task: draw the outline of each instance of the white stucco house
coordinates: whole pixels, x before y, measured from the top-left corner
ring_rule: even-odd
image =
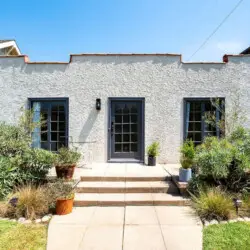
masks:
[[[218,129],[209,127],[203,120],[204,113],[214,108],[210,103],[210,98],[220,98],[224,100],[226,113],[232,102],[234,92],[240,93],[240,103],[250,117],[250,55],[226,55],[223,62],[217,63],[213,62],[203,63],[194,62],[188,63],[183,62],[180,54],[71,54],[69,62],[64,63],[54,62],[30,62],[27,56],[23,55],[9,56],[0,56],[0,120],[10,123],[16,123],[20,114],[20,107],[34,107],[35,115],[38,119],[42,113],[48,124],[35,132],[33,145],[53,151],[64,145],[75,145],[83,152],[85,162],[146,162],[146,147],[154,141],[159,141],[161,149],[158,163],[179,163],[179,148],[185,138],[192,138],[198,145],[207,134],[220,135]],[[218,120],[220,116],[219,111],[215,111]]]

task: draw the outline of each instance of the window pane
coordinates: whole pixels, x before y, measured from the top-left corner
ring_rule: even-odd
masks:
[[[129,132],[130,131],[129,126],[129,124],[125,124],[124,126],[123,124],[123,133]]]
[[[115,137],[115,142],[122,142],[121,139],[121,134],[116,134]]]
[[[65,131],[65,122],[60,122],[59,125],[59,131]]]
[[[121,152],[122,146],[122,144],[115,144],[115,152]]]
[[[137,134],[131,134],[131,142],[137,142]]]
[[[51,144],[51,151],[57,151],[58,150],[57,143],[58,142],[51,142],[50,146]]]
[[[50,150],[50,148],[48,146],[50,145],[46,142],[41,142],[41,148],[43,149]]]
[[[115,125],[115,133],[121,133],[122,129],[121,125]]]
[[[123,123],[129,123],[129,115],[124,115],[123,118]]]
[[[65,113],[63,112],[59,112],[59,121],[65,121]]]
[[[188,131],[201,131],[201,122],[190,122],[189,124]]]
[[[123,134],[123,142],[129,142],[129,138],[130,138],[129,134]]]
[[[51,115],[51,121],[57,121],[58,117],[58,113],[56,112],[52,112]]]
[[[137,124],[132,124],[131,127],[131,132],[137,132]]]
[[[47,141],[48,140],[48,136],[47,132],[42,132],[41,135],[41,141]]]
[[[137,143],[133,143],[129,145],[131,145],[131,151],[133,152],[137,152]]]
[[[115,118],[115,122],[118,123],[122,123],[122,116],[120,115],[116,115]]]
[[[131,123],[136,123],[137,121],[137,115],[131,115]]]
[[[201,111],[201,102],[191,102],[190,106],[190,110],[193,111]]]
[[[129,148],[129,144],[122,144],[123,148],[123,152],[129,152],[130,151]]]
[[[58,124],[57,122],[51,122],[51,131],[58,131],[58,126],[57,128]]]
[[[58,136],[57,132],[52,132],[51,135],[51,141],[58,141]]]

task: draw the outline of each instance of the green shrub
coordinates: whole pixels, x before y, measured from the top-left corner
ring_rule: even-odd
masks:
[[[209,184],[208,179],[205,177],[201,175],[197,175],[197,176],[194,175],[190,180],[190,181],[188,182],[187,191],[193,195],[199,195],[200,192],[203,191],[207,190],[213,184]]]
[[[205,191],[201,191],[199,195],[197,196],[193,196],[192,199],[192,204],[198,215],[203,219],[210,220],[214,219],[219,220],[226,220],[231,218],[235,216],[235,209],[232,201],[232,197],[227,193],[217,188],[212,188]]]
[[[47,198],[48,202],[50,208],[54,208],[56,203],[56,200],[59,199],[70,199],[74,197],[74,192],[75,194],[73,183],[71,182],[66,182],[61,179],[56,179],[56,181],[48,183],[46,189]]]
[[[38,149],[36,148],[32,149],[30,148],[20,156],[13,158],[13,162],[19,167],[19,175],[22,182],[30,182],[37,183],[37,182],[45,180],[46,177],[55,160],[56,156],[55,154],[49,151],[42,149]]]
[[[30,135],[28,135],[25,131],[25,130],[18,126],[10,125],[8,125],[4,123],[0,123],[0,154],[1,156],[12,157],[25,152],[30,147],[31,139]]]
[[[10,159],[6,157],[0,156],[0,200],[7,196],[9,192],[10,193],[15,184],[17,179],[18,179],[18,168],[12,164],[11,160]]]
[[[233,160],[234,155],[233,147],[231,143],[226,139],[219,139],[215,137],[207,137],[201,145],[197,147],[195,158],[195,164],[199,167],[200,173],[208,178],[213,178],[216,182],[223,178],[227,178],[229,173],[229,167]]]
[[[74,148],[71,149],[63,147],[58,150],[58,152],[55,163],[57,165],[63,166],[75,164],[80,160],[81,156],[81,154],[76,150],[78,149]]]
[[[12,196],[11,194],[11,198],[17,198],[17,203],[15,209],[16,218],[17,217],[22,217],[22,216],[28,219],[34,219],[38,217],[40,217],[47,213],[48,213],[48,206],[47,193],[46,193],[44,188],[31,185],[27,185],[19,188],[17,190]]]
[[[159,142],[153,142],[152,144],[147,147],[147,152],[148,156],[153,157],[155,157],[159,155]]]

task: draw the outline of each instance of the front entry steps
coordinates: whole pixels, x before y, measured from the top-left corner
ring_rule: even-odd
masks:
[[[189,205],[189,199],[184,198],[179,194],[179,190],[169,178],[162,177],[138,176],[100,176],[82,176],[80,181],[77,186],[75,198],[74,202],[74,206],[115,206],[138,205],[163,205],[184,206]]]

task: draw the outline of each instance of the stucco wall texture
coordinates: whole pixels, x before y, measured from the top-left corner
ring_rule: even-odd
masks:
[[[158,163],[179,163],[179,148],[183,140],[183,98],[188,97],[225,97],[226,103],[226,110],[228,110],[236,93],[240,93],[240,101],[248,116],[250,116],[250,56],[235,56],[229,57],[229,63],[182,63],[180,56],[159,56],[155,55],[133,56],[121,56],[117,55],[103,56],[83,55],[85,56],[72,56],[70,63],[60,64],[25,63],[23,57],[12,58],[0,57],[0,89],[1,93],[0,104],[0,120],[10,123],[16,123],[20,114],[20,108],[27,105],[28,98],[49,97],[69,97],[69,129],[70,143],[80,148],[84,155],[84,161],[88,163],[93,162],[107,162],[108,132],[108,97],[145,97],[145,147],[154,141],[159,141],[161,149]],[[102,104],[102,111],[95,111],[95,98],[101,98]],[[250,126],[248,121],[246,126]]]

